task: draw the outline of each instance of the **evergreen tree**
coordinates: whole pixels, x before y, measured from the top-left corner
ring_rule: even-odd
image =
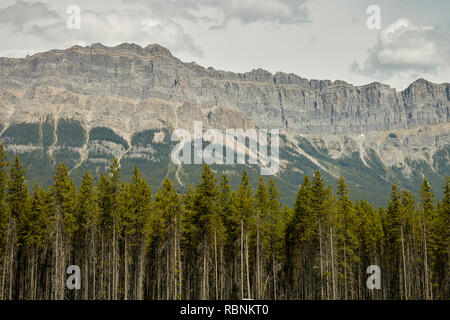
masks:
[[[433,234],[432,241],[432,245],[434,253],[433,256],[434,271],[433,276],[434,284],[436,288],[436,298],[441,299],[450,299],[450,274],[449,270],[450,252],[450,177],[447,176],[443,190],[443,198],[436,213],[436,216],[434,220],[432,234]]]
[[[52,245],[51,239],[55,230],[52,215],[54,211],[54,201],[52,193],[49,190],[41,189],[36,183],[33,188],[33,195],[31,199],[30,232],[27,238],[27,243],[29,250],[30,260],[28,264],[29,274],[28,283],[29,287],[28,292],[28,298],[33,300],[40,298],[51,299],[45,288],[51,284],[47,279],[51,278],[53,273],[46,271],[45,276],[39,276],[46,265],[51,263],[51,256],[49,252]]]
[[[240,249],[239,245],[240,233],[240,221],[236,213],[234,204],[236,195],[232,190],[226,175],[222,175],[220,180],[218,200],[219,210],[224,228],[224,244],[222,248],[220,256],[222,257],[221,270],[221,297],[225,295],[234,299],[238,299],[240,295],[237,285],[239,282],[240,277],[239,266],[239,255]],[[229,270],[229,277],[226,279],[224,270]]]
[[[259,179],[257,189],[255,195],[256,230],[255,239],[256,253],[255,251],[256,269],[255,281],[256,287],[256,292],[255,299],[261,299],[263,293],[263,289],[262,280],[265,276],[264,270],[262,268],[263,263],[262,260],[263,250],[261,240],[261,227],[262,223],[266,218],[268,214],[269,206],[269,197],[266,185],[262,176]]]
[[[83,299],[95,299],[97,296],[97,248],[98,240],[97,229],[99,216],[98,197],[93,182],[93,177],[87,172],[83,178],[81,185],[78,191],[75,215],[75,230],[74,244],[76,255],[76,261],[79,261],[83,266],[83,271],[86,276],[83,279]],[[92,279],[92,281],[87,280]]]
[[[122,224],[121,220],[119,203],[122,186],[120,171],[120,166],[117,158],[114,158],[109,167],[107,176],[101,175],[98,185],[99,213],[99,224],[101,236],[100,244],[101,256],[101,277],[100,282],[102,285],[100,289],[101,296],[110,299],[118,299],[119,295],[119,270],[120,262],[119,251],[121,228]]]
[[[157,279],[156,284],[165,283],[164,287],[158,289],[159,294],[158,299],[179,299],[181,296],[180,288],[183,286],[180,243],[180,235],[183,231],[182,227],[183,215],[182,201],[169,178],[166,177],[163,182],[161,190],[156,194],[155,201],[155,214],[158,218],[152,223],[155,223],[153,230],[159,229],[159,237],[156,244],[155,250],[156,254],[157,274],[162,279]]]
[[[152,211],[152,193],[150,188],[146,182],[142,177],[139,169],[135,166],[133,175],[131,181],[127,184],[123,190],[121,199],[122,217],[124,228],[124,289],[124,299],[127,300],[130,296],[136,299],[143,299],[144,295],[143,287],[144,285],[145,255],[148,245],[148,236],[147,232],[152,232],[148,228],[150,221],[150,215]]]
[[[423,278],[425,297],[427,299],[433,299],[432,280],[432,273],[434,254],[432,247],[431,249],[430,238],[432,237],[433,223],[435,212],[434,201],[435,201],[433,192],[431,191],[431,187],[425,177],[424,179],[419,193],[420,199],[419,203],[420,223],[422,233],[423,253],[423,272],[424,276]]]
[[[249,254],[248,238],[251,225],[251,218],[254,213],[254,206],[251,186],[249,182],[249,178],[247,172],[244,170],[242,174],[241,180],[235,201],[235,207],[237,218],[240,222],[240,289],[240,299],[246,298],[251,299],[250,275]]]
[[[29,233],[29,229],[30,207],[28,188],[25,171],[17,155],[14,162],[10,168],[10,174],[7,187],[7,201],[10,213],[10,218],[9,227],[11,238],[9,259],[11,260],[9,269],[10,277],[10,281],[9,285],[11,298],[13,293],[15,299],[25,299],[26,273],[25,268],[27,256],[27,251],[25,247],[26,238]],[[13,277],[15,281],[13,283]]]
[[[290,288],[288,294],[293,299],[314,299],[315,283],[319,281],[316,277],[314,258],[315,244],[317,238],[315,225],[316,221],[311,203],[312,197],[311,183],[308,176],[304,176],[303,182],[297,193],[292,214],[289,218],[286,229],[286,261],[288,281]]]
[[[352,201],[350,200],[349,193],[344,177],[341,176],[337,182],[337,189],[336,193],[338,197],[337,202],[337,213],[335,221],[335,232],[337,233],[336,240],[338,248],[338,258],[341,262],[339,267],[340,271],[340,278],[342,278],[342,290],[341,297],[346,300],[352,297],[355,285],[352,281],[354,270],[353,266],[359,261],[356,251],[359,245],[355,227],[357,223],[357,219]]]
[[[0,273],[1,280],[0,285],[0,300],[5,299],[6,297],[6,275],[8,259],[7,254],[7,244],[9,244],[9,213],[6,201],[7,180],[8,178],[7,171],[8,163],[7,159],[7,155],[4,149],[3,144],[0,143]]]
[[[362,275],[366,275],[366,268],[371,265],[382,266],[382,252],[384,236],[381,212],[377,210],[367,201],[357,201],[354,207],[356,219],[356,225],[354,226],[358,240],[358,244],[357,253],[361,261],[361,265],[357,272]],[[362,281],[364,295],[359,297],[361,299],[372,299],[381,298],[381,294],[376,290],[367,290],[367,287],[364,285],[365,281]],[[354,280],[353,288],[357,287],[357,282]]]
[[[76,203],[76,193],[75,186],[68,174],[67,166],[59,162],[54,174],[54,183],[52,187],[53,196],[55,201],[55,241],[54,258],[55,262],[54,266],[55,270],[54,278],[55,282],[55,286],[54,291],[55,295],[55,299],[65,299],[65,279],[66,267],[74,263],[74,253],[73,249],[74,237],[76,229],[75,217]]]
[[[401,288],[400,283],[401,285],[399,273],[401,270],[401,231],[400,227],[402,211],[401,193],[396,183],[394,183],[392,187],[391,196],[386,214],[384,217],[385,233],[385,247],[386,259],[385,263],[386,275],[389,291],[389,299],[397,299],[401,298],[400,292]]]
[[[136,166],[130,181],[125,184],[121,179],[119,161],[114,158],[106,175],[102,174],[96,186],[90,173],[85,175],[77,192],[64,164],[57,164],[53,185],[45,189],[36,184],[29,191],[24,168],[17,156],[6,172],[8,165],[6,154],[0,144],[0,299],[328,299],[449,299],[449,256],[450,178],[446,178],[442,201],[436,201],[430,184],[424,178],[417,200],[408,190],[401,190],[394,182],[388,206],[376,209],[367,201],[352,202],[344,177],[338,178],[336,196],[317,170],[311,179],[305,175],[298,190],[293,208],[281,206],[279,192],[273,178],[266,181],[261,177],[253,194],[248,175],[244,170],[237,192],[232,191],[227,175],[222,175],[218,186],[213,172],[209,166],[203,166],[201,180],[195,187],[189,186],[184,194],[179,194],[167,176],[153,199],[151,190]],[[82,278],[81,290],[66,290],[66,267],[73,264],[80,266]],[[368,290],[366,269],[371,265],[381,266],[381,290]]]
[[[444,289],[448,286],[448,275],[449,231],[449,216],[447,202],[448,204],[448,191],[449,179],[447,176],[442,203],[435,207],[434,204],[434,195],[428,182],[425,177],[420,190],[420,203],[423,225],[424,255],[424,264],[426,261],[425,281],[430,283],[425,287],[428,293],[426,299],[442,298],[447,294]]]
[[[265,254],[265,262],[267,274],[271,274],[272,279],[271,284],[271,292],[269,297],[275,300],[279,298],[279,292],[281,291],[279,278],[281,270],[280,266],[284,257],[283,240],[285,237],[285,226],[286,210],[283,210],[280,201],[280,194],[273,179],[269,179],[268,192],[268,197],[267,214],[262,216],[262,232],[263,246]],[[263,286],[263,291],[262,298],[266,298],[266,288]],[[266,279],[262,279],[262,284],[266,283]]]

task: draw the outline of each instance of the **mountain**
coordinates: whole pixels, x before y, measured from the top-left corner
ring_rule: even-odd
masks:
[[[327,182],[333,184],[340,175],[345,176],[355,199],[366,199],[381,205],[388,199],[391,184],[395,181],[402,187],[416,192],[424,176],[428,178],[439,197],[445,176],[450,176],[449,157],[450,125],[449,121],[450,83],[435,84],[420,78],[401,92],[379,82],[361,86],[354,86],[343,81],[307,80],[296,75],[279,72],[273,74],[261,69],[245,73],[235,73],[201,67],[194,62],[186,63],[173,56],[169,50],[155,44],[144,47],[126,43],[113,47],[96,44],[87,47],[75,46],[66,50],[53,50],[21,58],[0,58],[0,138],[10,155],[19,154],[24,163],[31,181],[47,185],[51,183],[52,171],[58,162],[65,162],[77,184],[86,170],[96,174],[103,172],[113,157],[119,158],[125,178],[131,176],[133,165],[138,164],[153,189],[158,188],[164,176],[169,175],[182,190],[199,176],[200,165],[175,165],[169,158],[175,143],[170,140],[173,129],[182,128],[193,131],[193,121],[202,121],[203,129],[252,128],[271,129],[281,129],[280,170],[275,178],[285,197],[284,201],[291,203],[303,176],[321,170]],[[226,172],[230,175],[232,184],[237,185],[242,168],[247,169],[255,184],[260,169],[254,165],[212,165],[217,174]]]

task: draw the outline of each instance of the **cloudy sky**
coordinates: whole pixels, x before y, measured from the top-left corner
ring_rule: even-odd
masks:
[[[334,0],[102,0],[43,0],[39,1],[0,0],[0,56],[21,57],[37,52],[56,48],[63,49],[76,44],[87,45],[98,42],[107,45],[115,45],[125,42],[136,43],[144,47],[150,43],[158,43],[170,49],[174,55],[187,62],[194,61],[206,67],[239,72],[262,68],[274,73],[278,71],[291,72],[308,79],[340,79],[359,86],[378,80],[402,91],[411,82],[422,77],[434,82],[450,82],[450,0]],[[68,29],[67,22],[74,21],[67,10],[70,5],[77,5],[81,10],[80,29]],[[380,29],[368,29],[367,20],[374,22],[373,10],[367,13],[369,5],[376,5],[380,10]]]

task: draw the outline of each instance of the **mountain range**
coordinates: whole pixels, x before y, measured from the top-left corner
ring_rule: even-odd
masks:
[[[201,165],[174,165],[169,156],[176,142],[171,141],[171,133],[179,127],[192,131],[194,121],[202,121],[203,129],[253,128],[280,129],[280,170],[274,178],[282,192],[284,203],[292,203],[296,191],[304,176],[319,170],[327,182],[334,185],[339,176],[345,177],[355,199],[366,199],[383,206],[389,198],[390,185],[394,182],[416,194],[424,176],[428,179],[439,197],[446,176],[450,175],[449,157],[450,147],[450,83],[435,84],[423,79],[418,79],[401,92],[377,82],[362,86],[354,86],[343,81],[309,80],[290,73],[273,73],[260,69],[244,73],[236,73],[202,67],[194,62],[186,63],[173,56],[169,50],[156,44],[145,46],[126,43],[113,47],[96,44],[84,47],[75,46],[65,50],[52,50],[21,58],[0,58],[0,139],[10,156],[18,154],[26,169],[30,181],[48,185],[52,182],[52,172],[59,161],[67,165],[74,180],[78,184],[86,171],[97,174],[105,172],[112,157],[120,159],[123,177],[129,178],[136,163],[153,189],[158,189],[163,178],[168,175],[181,191],[198,181]],[[212,165],[217,174],[227,173],[233,186],[238,184],[242,170],[246,168],[254,185],[259,175],[258,165]]]

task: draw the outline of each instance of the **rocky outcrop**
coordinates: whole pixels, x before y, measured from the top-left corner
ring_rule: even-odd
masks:
[[[81,118],[88,107],[85,100],[100,99],[114,99],[130,105],[124,110],[125,121],[135,117],[135,113],[143,109],[145,113],[140,116],[143,121],[152,122],[156,115],[151,111],[165,104],[167,112],[157,114],[158,120],[174,122],[175,109],[184,108],[188,102],[194,115],[217,105],[217,111],[234,111],[251,120],[259,127],[277,127],[305,134],[318,133],[350,134],[436,124],[448,122],[450,105],[449,84],[433,84],[421,78],[400,93],[388,86],[378,83],[361,86],[353,86],[341,81],[329,81],[307,80],[292,74],[278,72],[274,75],[261,69],[245,73],[236,73],[220,71],[210,68],[204,68],[194,63],[184,63],[171,55],[170,51],[157,45],[150,45],[143,48],[134,44],[123,44],[110,48],[97,43],[87,47],[76,46],[66,50],[54,50],[19,59],[0,58],[0,88],[12,97],[6,97],[6,106],[21,98],[31,100],[37,96],[47,99],[45,91],[37,93],[38,87],[58,88],[66,93],[52,98],[52,103],[73,104],[81,103],[81,107],[64,111],[75,116],[78,111]],[[114,121],[116,105],[111,103],[111,118],[105,117],[103,125],[108,126],[108,120]]]
[[[308,173],[309,168],[318,168],[327,172],[330,176],[351,175],[343,163],[344,159],[356,167],[361,166],[379,178],[379,184],[398,179],[396,172],[407,181],[426,175],[434,175],[437,180],[449,173],[450,83],[435,84],[420,78],[402,92],[377,82],[362,86],[353,86],[343,81],[309,80],[296,75],[279,72],[275,74],[259,69],[244,73],[233,73],[200,66],[194,62],[185,63],[173,56],[169,50],[158,45],[143,47],[133,44],[123,44],[113,47],[94,44],[86,47],[75,46],[66,50],[53,50],[18,59],[0,57],[0,140],[7,144],[8,150],[26,154],[45,152],[52,163],[71,160],[72,169],[86,169],[85,165],[89,163],[105,167],[108,157],[116,156],[124,161],[134,159],[150,162],[168,157],[163,143],[145,143],[156,131],[183,128],[192,130],[194,120],[203,121],[203,128],[280,128],[286,137],[283,145],[286,151],[280,165],[287,173]],[[75,130],[78,143],[74,144],[63,133]],[[106,136],[90,137],[94,128]],[[64,123],[63,130],[59,119],[69,119],[75,123]],[[24,127],[31,134],[23,134]],[[354,186],[359,184],[355,175]]]

